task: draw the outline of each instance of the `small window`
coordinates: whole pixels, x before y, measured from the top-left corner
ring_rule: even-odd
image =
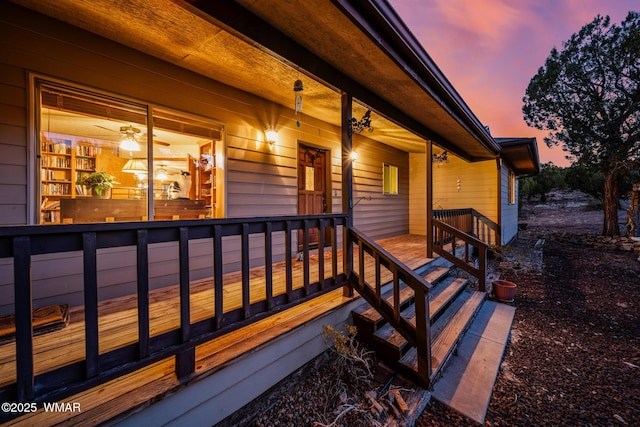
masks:
[[[393,165],[383,164],[383,194],[398,194],[398,167]]]
[[[515,189],[516,185],[516,179],[515,174],[513,171],[509,170],[508,183],[508,203],[511,204],[515,204],[516,200],[516,193]]]

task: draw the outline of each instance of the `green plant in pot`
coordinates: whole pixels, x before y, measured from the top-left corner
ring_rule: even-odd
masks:
[[[80,184],[86,186],[90,190],[96,195],[100,197],[108,196],[110,190],[113,186],[114,180],[114,176],[111,175],[104,171],[97,171],[90,174],[83,176],[80,180]]]

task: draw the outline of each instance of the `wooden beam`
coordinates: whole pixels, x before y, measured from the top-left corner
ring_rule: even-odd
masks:
[[[433,225],[432,221],[433,215],[433,175],[432,154],[433,152],[432,141],[427,141],[426,148],[426,192],[426,234],[427,238],[426,245],[426,255],[429,259],[433,257]]]
[[[353,161],[351,157],[352,148],[352,137],[350,129],[352,114],[352,106],[353,100],[351,94],[343,93],[341,99],[341,138],[342,144],[341,148],[342,154],[342,212],[347,214],[347,222],[343,236],[343,249],[344,253],[343,262],[343,270],[348,278],[353,268],[353,247],[351,246],[347,230],[353,228]],[[344,288],[344,296],[349,297],[353,297],[353,290],[348,281]]]

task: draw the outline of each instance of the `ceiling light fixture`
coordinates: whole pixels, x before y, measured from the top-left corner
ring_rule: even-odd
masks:
[[[119,147],[124,150],[131,152],[141,150],[140,144],[135,140],[141,132],[140,129],[134,127],[130,125],[128,126],[122,126],[120,129],[120,133],[123,137]]]

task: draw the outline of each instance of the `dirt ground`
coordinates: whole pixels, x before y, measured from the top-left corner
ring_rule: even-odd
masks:
[[[602,227],[602,213],[578,207],[541,206],[529,208],[529,214],[523,221],[527,223],[527,230],[520,232],[518,241],[510,249],[512,253],[527,254],[539,239],[544,239],[542,270],[503,268],[502,278],[518,283],[518,293],[514,303],[516,310],[511,339],[494,390],[485,422],[485,426],[640,426],[640,262],[637,254],[598,247],[590,244]],[[421,426],[466,426],[475,424],[433,400],[416,425]],[[505,249],[505,256],[509,257],[509,249]]]
[[[521,231],[515,244],[501,250],[490,266],[495,275],[519,284],[515,301],[516,312],[511,337],[495,386],[485,422],[485,426],[640,426],[640,262],[637,254],[592,245],[602,226],[602,213],[569,204],[525,208],[527,229]],[[369,416],[369,404],[362,394],[379,386],[376,382],[358,381],[352,384],[337,368],[343,366],[333,354],[288,382],[285,390],[277,390],[245,412],[253,415],[226,425],[269,426],[367,426],[376,425]],[[417,421],[415,426],[472,426],[477,424],[433,400]],[[543,239],[542,255],[533,251],[534,244]],[[345,416],[339,416],[340,410],[353,407]]]

